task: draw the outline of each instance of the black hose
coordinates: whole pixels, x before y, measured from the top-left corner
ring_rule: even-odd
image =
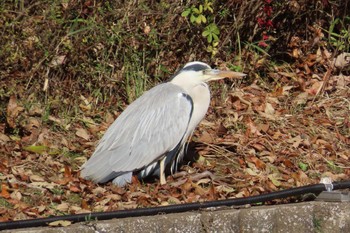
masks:
[[[204,208],[208,208],[222,206],[238,206],[263,202],[305,194],[313,193],[317,195],[326,189],[324,184],[314,184],[316,185],[311,185],[284,190],[250,197],[221,200],[198,203],[178,204],[174,205],[145,208],[107,212],[98,212],[94,213],[59,216],[35,219],[14,221],[10,222],[4,222],[0,223],[0,230],[46,226],[51,222],[62,220],[73,222],[79,222],[93,220],[106,220],[116,218],[124,218],[131,217],[148,216],[160,214],[177,213],[198,210]],[[333,183],[333,190],[350,188],[350,179],[349,181],[345,181]]]

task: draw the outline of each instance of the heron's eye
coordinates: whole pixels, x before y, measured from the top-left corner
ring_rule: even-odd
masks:
[[[208,68],[207,70],[203,70],[202,73],[203,75],[207,75],[210,74],[210,70]]]

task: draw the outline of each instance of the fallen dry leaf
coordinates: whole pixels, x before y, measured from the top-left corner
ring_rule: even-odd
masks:
[[[54,67],[64,64],[66,56],[67,55],[61,55],[59,56],[55,56],[52,60],[49,65],[52,67]]]
[[[11,139],[6,135],[0,132],[0,145],[2,145],[10,141]]]
[[[336,57],[335,63],[335,67],[336,67],[340,69],[345,68],[345,67],[350,65],[350,53],[346,53],[344,52],[342,53]]]
[[[56,208],[58,211],[67,212],[69,208],[69,204],[65,202],[62,203],[56,206]]]
[[[1,197],[6,198],[6,199],[10,198],[10,192],[9,194],[8,189],[7,184],[6,186],[3,182],[1,185],[1,194],[0,192]]]
[[[253,135],[260,136],[262,135],[257,127],[254,122],[250,119],[246,124],[246,125],[249,130],[248,132],[247,130],[247,133],[251,133]]]
[[[90,138],[90,136],[88,132],[86,132],[88,131],[82,128],[78,128],[76,131],[76,134],[77,136],[86,140],[89,140]]]
[[[293,104],[296,105],[301,105],[305,104],[308,100],[308,94],[307,92],[303,92],[301,93],[296,97],[295,98],[293,101]]]
[[[50,222],[48,225],[52,227],[66,227],[72,224],[72,222],[71,221],[63,220],[57,220],[59,221]]]
[[[12,95],[10,98],[9,102],[7,106],[7,121],[8,125],[12,128],[16,128],[15,127],[16,122],[17,116],[25,109],[17,104],[17,99],[15,95]]]
[[[53,183],[46,182],[42,182],[38,181],[39,182],[32,182],[31,185],[35,187],[46,188],[50,190],[55,189],[53,188],[57,187],[57,184]]]

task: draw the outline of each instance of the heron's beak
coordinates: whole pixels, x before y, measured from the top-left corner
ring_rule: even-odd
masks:
[[[240,72],[226,71],[214,69],[210,69],[212,70],[207,70],[205,71],[205,75],[211,76],[210,77],[208,81],[215,80],[219,80],[225,78],[241,78],[247,75],[245,74]]]

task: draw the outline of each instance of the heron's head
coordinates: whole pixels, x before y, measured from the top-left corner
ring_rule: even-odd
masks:
[[[208,64],[202,62],[196,61],[192,62],[190,62],[185,65],[177,74],[175,74],[171,81],[171,82],[181,86],[188,85],[195,85],[204,82],[208,82],[214,80],[219,80],[225,78],[240,78],[245,76],[246,74],[238,72],[220,70],[216,69],[212,69]]]

